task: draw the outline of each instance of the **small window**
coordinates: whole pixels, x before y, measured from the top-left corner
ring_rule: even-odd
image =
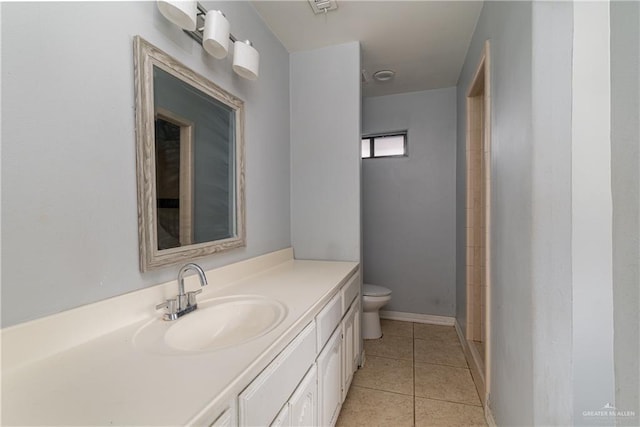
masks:
[[[398,133],[367,136],[362,139],[361,158],[399,157],[407,157],[407,132],[396,132]]]

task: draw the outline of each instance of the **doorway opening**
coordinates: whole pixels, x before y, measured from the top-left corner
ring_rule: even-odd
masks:
[[[193,195],[194,181],[194,158],[193,123],[163,108],[156,108],[155,129],[155,151],[156,197],[157,249],[161,250],[188,245],[195,243],[193,226],[194,222],[194,199]]]
[[[490,136],[491,112],[489,54],[489,41],[486,41],[476,72],[467,92],[466,103],[467,122],[466,141],[466,301],[466,336],[469,352],[471,356],[470,365],[479,394],[484,404],[489,388],[490,336],[489,296],[490,286],[490,186],[491,171]]]

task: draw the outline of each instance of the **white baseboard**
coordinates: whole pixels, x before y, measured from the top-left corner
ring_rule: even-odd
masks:
[[[454,326],[457,333],[458,337],[460,341],[463,346],[466,345],[466,340],[463,333],[460,325],[456,319],[454,322]]]
[[[455,328],[464,352],[475,384],[483,406],[486,402],[485,382],[484,367],[477,349],[467,341],[463,334],[462,329],[457,320],[455,322]]]
[[[473,380],[481,400],[483,407],[485,419],[489,427],[497,427],[497,426],[490,408],[490,398],[488,394],[482,397],[485,387],[485,382],[484,373],[480,371],[479,361],[479,356],[476,349],[470,346],[464,335],[460,325],[456,318],[454,326],[461,344],[471,372]]]
[[[455,321],[454,317],[431,315],[422,314],[391,311],[380,311],[380,316],[382,319],[395,320],[438,325],[450,326],[454,326]]]
[[[497,425],[494,418],[489,405],[489,399],[487,399],[487,401],[484,407],[485,420],[486,420],[489,427],[497,427]]]

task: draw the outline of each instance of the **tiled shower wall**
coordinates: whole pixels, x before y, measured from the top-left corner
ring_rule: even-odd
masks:
[[[467,338],[474,341],[484,342],[486,337],[484,327],[486,316],[485,300],[487,287],[486,278],[488,228],[486,226],[486,216],[488,199],[487,192],[489,185],[489,175],[485,166],[489,161],[489,148],[485,141],[484,129],[483,125],[485,118],[485,102],[484,89],[480,87],[480,94],[468,97],[468,107],[467,146],[466,155],[468,168],[467,172],[466,229],[467,271],[466,276],[468,305],[467,310],[468,327]]]

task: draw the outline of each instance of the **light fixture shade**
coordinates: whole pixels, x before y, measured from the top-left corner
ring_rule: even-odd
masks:
[[[203,46],[206,51],[215,58],[222,59],[227,55],[228,51],[230,24],[229,22],[222,12],[218,10],[212,10],[206,13],[205,24],[203,34]]]
[[[158,8],[164,17],[174,24],[185,30],[192,31],[196,31],[197,19],[197,1],[185,0],[157,0],[157,4]]]
[[[259,53],[252,45],[250,41],[239,41],[239,40],[234,43],[234,51],[233,68],[236,73],[245,78],[251,80],[255,80],[258,78],[259,70]]]

